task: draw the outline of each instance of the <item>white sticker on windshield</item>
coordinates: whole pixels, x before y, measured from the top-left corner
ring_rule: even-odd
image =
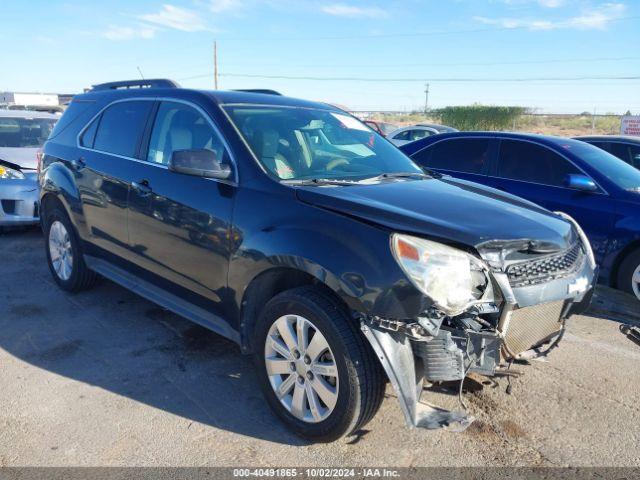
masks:
[[[365,131],[369,132],[371,130],[356,119],[350,116],[342,114],[336,113],[331,112],[331,115],[335,117],[339,121],[347,128],[350,129]]]

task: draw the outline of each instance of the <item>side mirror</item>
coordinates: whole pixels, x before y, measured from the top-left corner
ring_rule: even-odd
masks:
[[[565,184],[568,188],[585,192],[594,192],[598,190],[597,186],[593,180],[587,176],[582,174],[568,174],[565,180]]]
[[[218,159],[216,153],[207,149],[196,149],[194,150],[179,150],[173,152],[168,167],[169,170],[177,173],[208,178],[221,179],[228,179],[232,173],[230,165],[221,163]]]

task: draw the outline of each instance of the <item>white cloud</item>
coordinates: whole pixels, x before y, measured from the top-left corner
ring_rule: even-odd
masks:
[[[502,3],[515,6],[536,3],[540,6],[546,8],[558,8],[564,6],[568,3],[568,0],[500,0]]]
[[[101,36],[110,40],[117,41],[136,39],[152,39],[155,35],[155,30],[154,28],[142,25],[136,28],[111,25],[101,34]]]
[[[538,4],[542,6],[542,7],[551,8],[556,8],[564,6],[566,2],[565,0],[537,0]]]
[[[205,30],[206,26],[203,20],[196,11],[179,7],[169,4],[164,4],[159,12],[137,16],[139,19],[152,24],[160,26],[187,32],[192,32]]]
[[[605,29],[611,21],[621,18],[627,7],[621,3],[605,3],[582,14],[561,20],[528,19],[507,17],[495,18],[490,18],[482,16],[474,17],[474,20],[489,25],[495,25],[505,28],[526,28],[532,30],[575,29],[587,30],[590,29]]]
[[[582,15],[571,18],[567,22],[567,26],[580,29],[604,29],[610,21],[620,18],[624,13],[626,9],[625,5],[621,3],[606,3],[597,8],[590,11]]]
[[[234,10],[240,9],[244,6],[242,0],[209,0],[209,8],[212,12],[217,13]]]
[[[387,12],[379,7],[361,7],[339,3],[323,6],[321,10],[325,13],[330,15],[348,17],[359,17],[378,18],[387,16]]]

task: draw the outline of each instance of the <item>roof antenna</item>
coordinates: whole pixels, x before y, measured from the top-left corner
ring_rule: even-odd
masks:
[[[144,76],[139,66],[136,66],[137,69],[140,75],[142,80],[145,80]]]

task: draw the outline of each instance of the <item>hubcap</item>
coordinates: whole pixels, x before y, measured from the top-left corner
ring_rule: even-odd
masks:
[[[56,220],[52,224],[50,229],[48,242],[50,255],[53,268],[57,276],[62,280],[67,281],[71,276],[72,272],[73,258],[71,244],[69,235],[65,227],[61,222]]]
[[[270,383],[281,404],[295,417],[306,422],[313,423],[319,422],[327,418],[336,406],[339,384],[338,372],[333,354],[324,336],[309,320],[297,315],[286,315],[277,319],[270,328],[265,344],[265,364]]]
[[[640,265],[638,265],[635,270],[632,277],[632,288],[635,295],[639,300],[640,298]]]

